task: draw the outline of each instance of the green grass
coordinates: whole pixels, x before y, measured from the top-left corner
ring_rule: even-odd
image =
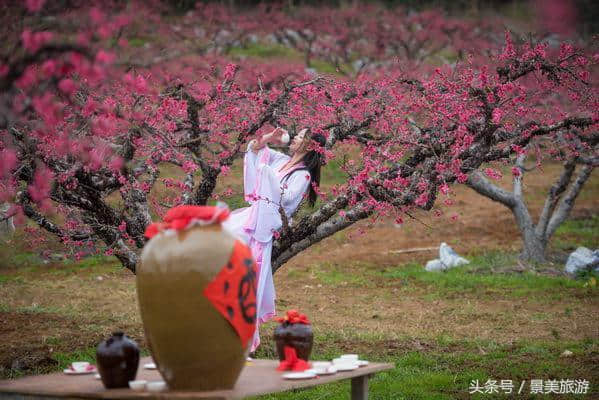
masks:
[[[23,307],[19,307],[14,310],[14,311],[19,313],[38,314],[49,314],[58,313],[62,310],[61,309],[57,307],[48,307],[38,304],[31,304],[33,305]]]
[[[514,265],[510,263],[517,257],[508,253],[492,252],[469,256],[471,263],[467,265],[454,268],[441,272],[427,272],[421,264],[412,263],[388,268],[380,272],[375,272],[392,286],[397,282],[402,282],[404,287],[424,287],[427,294],[427,298],[432,300],[449,296],[468,294],[478,296],[482,298],[493,297],[522,297],[540,293],[544,293],[552,299],[558,299],[567,294],[569,290],[586,290],[584,286],[585,282],[581,280],[574,280],[564,276],[550,276],[537,273],[533,271],[526,271],[520,274],[502,273],[494,269]]]
[[[141,47],[145,45],[146,43],[150,43],[153,42],[153,38],[141,37],[132,37],[128,39],[128,42],[131,47]]]
[[[372,283],[367,274],[358,274],[352,273],[340,265],[332,263],[326,263],[313,266],[311,270],[318,280],[324,284],[335,287],[343,286],[358,287],[364,287],[368,286]]]
[[[35,266],[42,264],[42,260],[39,255],[31,252],[20,249],[17,249],[11,246],[0,244],[2,248],[0,252],[0,256],[2,259],[0,262],[0,270],[4,267],[10,267],[23,268]]]
[[[53,357],[58,363],[57,370],[62,370],[68,367],[72,362],[81,361],[86,361],[96,365],[96,347],[91,347],[86,349],[81,350],[67,353],[55,353]],[[145,357],[151,355],[147,349],[140,349],[140,357]]]
[[[518,340],[508,344],[476,339],[454,339],[451,333],[443,333],[436,337],[422,338],[396,336],[391,332],[365,332],[352,328],[332,330],[315,326],[315,345],[312,360],[332,359],[343,353],[356,351],[366,360],[392,363],[395,367],[389,371],[376,374],[370,381],[370,399],[426,399],[495,398],[489,395],[477,397],[468,395],[470,381],[478,379],[481,385],[488,379],[511,379],[518,385],[522,380],[575,378],[590,380],[593,391],[598,380],[596,371],[592,367],[599,351],[599,340],[595,338],[574,341],[554,335],[554,340]],[[533,295],[544,298],[558,292],[568,296],[568,290],[596,290],[584,287],[584,282],[565,278],[548,276],[531,273],[517,274],[492,273],[494,269],[511,265],[515,256],[507,253],[470,253],[471,264],[440,273],[425,272],[421,264],[404,264],[385,268],[372,264],[357,262],[349,265],[327,264],[314,266],[301,274],[311,274],[325,285],[361,287],[372,285],[373,280],[393,285],[401,282],[402,290],[425,289],[429,296],[438,297],[472,293],[476,298]],[[255,400],[320,399],[334,400],[347,398],[350,388],[348,380],[309,389],[292,391],[274,395],[254,397]],[[95,346],[67,352],[56,352],[51,355],[57,363],[26,374],[63,370],[73,361],[95,361]],[[87,270],[98,270],[114,271],[117,263],[109,257],[91,257],[73,266],[69,265],[69,273],[78,275]],[[272,339],[263,334],[263,343],[258,352],[257,357],[275,358]],[[37,306],[18,310],[30,312],[58,312]],[[46,346],[57,345],[62,339],[57,336],[50,336],[45,339]],[[538,322],[551,316],[540,311],[531,317]],[[12,284],[11,276],[0,275],[0,284]],[[10,370],[7,378],[16,378],[24,373]],[[574,353],[572,357],[560,357],[566,348]],[[414,348],[413,341],[425,343],[422,348]],[[272,329],[273,322],[263,328]],[[573,312],[565,308],[564,315]],[[98,326],[97,332],[101,332],[104,327]],[[118,324],[116,320],[108,323]]]
[[[330,185],[341,184],[347,181],[347,174],[341,170],[341,167],[343,160],[338,157],[332,159],[322,168],[321,173],[321,183],[326,185]]]
[[[469,395],[468,391],[471,381],[478,380],[482,386],[487,379],[511,379],[517,387],[524,379],[527,383],[532,379],[564,379],[568,378],[585,379],[591,382],[592,395],[598,393],[595,387],[596,379],[591,370],[591,356],[599,351],[599,341],[592,339],[577,341],[522,341],[508,345],[500,345],[491,341],[465,341],[441,340],[428,350],[396,350],[389,352],[384,346],[380,337],[359,335],[348,337],[333,333],[316,336],[317,344],[311,358],[315,360],[330,359],[342,353],[338,348],[340,340],[370,344],[373,351],[360,354],[362,358],[377,362],[387,362],[395,365],[392,370],[375,374],[369,381],[371,399],[417,399],[494,398],[488,395],[478,397]],[[350,389],[349,380],[271,395],[251,397],[255,400],[312,400],[317,399],[336,400],[347,399]],[[52,357],[58,363],[50,369],[58,371],[68,367],[73,361],[88,361],[95,364],[95,346],[77,351],[54,353]],[[565,349],[574,352],[570,358],[559,357]],[[11,379],[22,375],[13,371]],[[142,349],[142,356],[148,356],[147,349]],[[409,342],[414,338],[403,338],[399,340]],[[262,349],[259,357],[266,356]],[[525,394],[530,387],[525,385]],[[268,356],[275,356],[270,350]],[[575,398],[591,398],[580,396]]]
[[[113,256],[96,255],[86,257],[78,262],[71,262],[74,268],[79,269],[95,268],[100,269],[104,269],[113,267],[121,265],[117,258]]]
[[[52,356],[58,363],[57,369],[62,370],[69,367],[72,362],[81,361],[86,361],[95,364],[96,362],[96,350],[95,346],[90,348],[84,349],[76,351],[69,353],[56,353]]]
[[[581,246],[594,249],[599,245],[599,215],[595,215],[588,218],[580,219],[572,219],[564,221],[558,228],[555,233],[552,242],[552,247],[565,251],[571,251]]]
[[[278,44],[271,44],[251,43],[243,47],[232,47],[229,51],[228,55],[235,57],[249,57],[265,59],[276,58],[283,58],[297,60],[302,60],[303,55],[295,50]]]
[[[224,201],[228,206],[230,210],[235,210],[239,208],[247,207],[250,205],[244,200],[243,195],[243,193],[238,193],[240,194],[235,194],[229,197],[221,199],[221,201]],[[214,200],[210,200],[208,204],[210,205],[214,205],[218,202]]]
[[[382,268],[377,265],[364,262],[356,262],[344,265],[328,262],[312,265],[307,272],[291,271],[290,279],[305,279],[311,275],[320,283],[333,287],[372,287],[377,284],[384,287],[399,287],[403,292],[426,291],[425,299],[432,300],[467,295],[482,298],[519,298],[543,293],[544,298],[556,300],[582,292],[596,293],[597,286],[587,285],[587,279],[572,279],[566,276],[552,276],[543,273],[543,266],[538,266],[539,273],[533,267],[521,273],[515,273],[508,268],[516,265],[517,255],[503,252],[485,252],[466,256],[472,263],[440,272],[427,272],[421,263],[410,263]],[[336,241],[343,242],[345,237],[339,236]]]
[[[62,371],[70,366],[72,362],[82,361],[86,361],[96,365],[96,347],[91,347],[71,352],[59,352],[53,353],[52,358],[56,363],[53,366],[39,367],[32,370],[27,370],[27,375]],[[15,379],[25,375],[25,371],[23,371],[12,369],[8,369],[2,372],[2,379]],[[140,356],[143,357],[151,355],[147,349],[140,349]],[[45,341],[47,345],[52,345],[56,343],[57,339],[55,338],[49,338]]]
[[[591,382],[591,389],[597,393],[593,387],[594,377],[590,370],[590,357],[586,356],[597,351],[599,347],[598,340],[553,342],[545,341],[523,341],[508,345],[500,345],[493,342],[475,341],[456,341],[446,340],[437,347],[427,351],[406,350],[384,355],[380,353],[362,354],[362,358],[395,364],[395,369],[377,374],[369,381],[371,399],[417,399],[496,398],[489,395],[471,396],[468,392],[472,380],[478,380],[481,386],[489,379],[497,380],[506,379],[512,380],[517,389],[523,380],[528,384],[531,379],[564,379],[569,378],[586,379]],[[328,400],[347,399],[350,390],[348,380],[309,389],[291,391],[274,395],[259,396],[252,399],[275,400],[324,399]],[[340,353],[322,352],[316,351],[312,359],[329,359]],[[319,338],[319,349],[324,341],[334,341],[328,345],[333,347],[337,342],[335,336]],[[566,348],[574,353],[570,358],[559,357]],[[380,343],[372,342],[372,349],[376,350]],[[530,386],[525,386],[524,395],[530,391]]]
[[[335,75],[342,75],[340,71],[331,63],[323,60],[315,59],[311,59],[311,67],[317,71],[324,74]],[[342,65],[343,71],[352,71],[351,65]]]
[[[8,283],[16,283],[21,284],[25,282],[25,280],[22,276],[14,275],[0,275],[0,285]]]
[[[250,57],[264,60],[271,59],[285,59],[303,63],[305,59],[305,55],[294,49],[278,44],[250,43],[242,47],[233,47],[229,49],[228,54],[233,57],[240,58]],[[328,61],[312,58],[310,62],[312,68],[321,73],[335,75],[340,75],[340,73],[333,64]],[[352,71],[351,65],[343,65],[342,68],[346,71]]]

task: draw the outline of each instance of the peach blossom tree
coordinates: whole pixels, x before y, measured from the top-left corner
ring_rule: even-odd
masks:
[[[28,218],[40,228],[59,238],[74,256],[80,257],[82,247],[94,246],[106,254],[115,256],[134,273],[140,249],[145,245],[144,230],[154,216],[162,216],[168,207],[180,204],[204,204],[224,194],[215,192],[218,182],[242,155],[249,140],[274,126],[285,126],[293,133],[296,127],[307,126],[327,137],[326,146],[314,147],[324,155],[325,162],[342,157],[341,167],[348,178],[342,183],[320,192],[320,202],[277,232],[272,261],[274,272],[295,255],[323,239],[363,219],[389,217],[400,223],[415,208],[432,211],[436,202],[452,206],[452,185],[467,183],[470,175],[481,167],[491,179],[499,173],[493,163],[508,162],[541,138],[552,138],[552,147],[538,148],[546,154],[574,155],[578,146],[594,146],[597,142],[597,111],[596,88],[590,84],[589,68],[597,61],[565,45],[555,54],[542,44],[517,50],[508,39],[501,56],[482,65],[474,62],[439,67],[430,73],[414,71],[408,74],[392,68],[361,74],[355,79],[313,75],[285,66],[268,72],[270,79],[263,79],[261,66],[248,63],[235,64],[219,56],[188,66],[182,61],[129,69],[125,56],[127,26],[137,16],[117,7],[81,9],[63,18],[73,17],[77,32],[24,28],[13,51],[0,57],[0,181],[2,201],[12,204],[11,215]],[[548,91],[568,97],[567,106],[548,110],[544,101]],[[157,182],[165,182],[175,193],[166,205],[154,192]],[[182,172],[185,178],[161,178],[161,168],[168,163]],[[39,13],[44,1],[26,1],[29,13]]]

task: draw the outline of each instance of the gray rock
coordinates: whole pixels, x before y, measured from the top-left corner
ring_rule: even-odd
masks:
[[[573,251],[569,256],[565,266],[565,270],[567,273],[575,275],[580,271],[593,269],[597,272],[599,272],[599,249],[594,251],[591,250],[585,247],[580,247]]]
[[[286,29],[285,32],[285,33],[292,41],[297,42],[298,42],[302,40],[302,38],[299,33],[294,30],[290,29]]]

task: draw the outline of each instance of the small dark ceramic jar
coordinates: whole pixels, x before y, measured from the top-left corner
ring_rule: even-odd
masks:
[[[123,332],[115,332],[112,336],[98,345],[96,356],[98,370],[105,388],[121,388],[128,387],[128,382],[135,379],[139,363],[139,349],[136,342],[127,337]]]
[[[290,323],[286,321],[280,324],[275,330],[274,334],[274,338],[279,359],[281,361],[285,360],[284,347],[287,345],[295,349],[298,358],[308,362],[312,350],[313,342],[313,332],[310,324],[296,323]]]

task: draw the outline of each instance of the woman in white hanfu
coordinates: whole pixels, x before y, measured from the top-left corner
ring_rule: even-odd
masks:
[[[259,326],[275,316],[275,291],[271,268],[271,257],[273,238],[282,226],[282,218],[279,210],[281,206],[291,224],[291,217],[306,196],[313,207],[317,195],[314,186],[319,186],[320,176],[321,154],[310,147],[311,142],[322,147],[325,143],[325,137],[319,134],[312,135],[308,128],[302,129],[293,139],[289,146],[290,156],[269,148],[268,143],[284,144],[281,137],[288,134],[283,128],[277,128],[271,132],[250,142],[244,158],[244,198],[251,206],[233,211],[223,225],[228,230],[249,245],[258,268],[258,278],[256,300],[256,329],[250,352],[254,352],[260,343]]]

